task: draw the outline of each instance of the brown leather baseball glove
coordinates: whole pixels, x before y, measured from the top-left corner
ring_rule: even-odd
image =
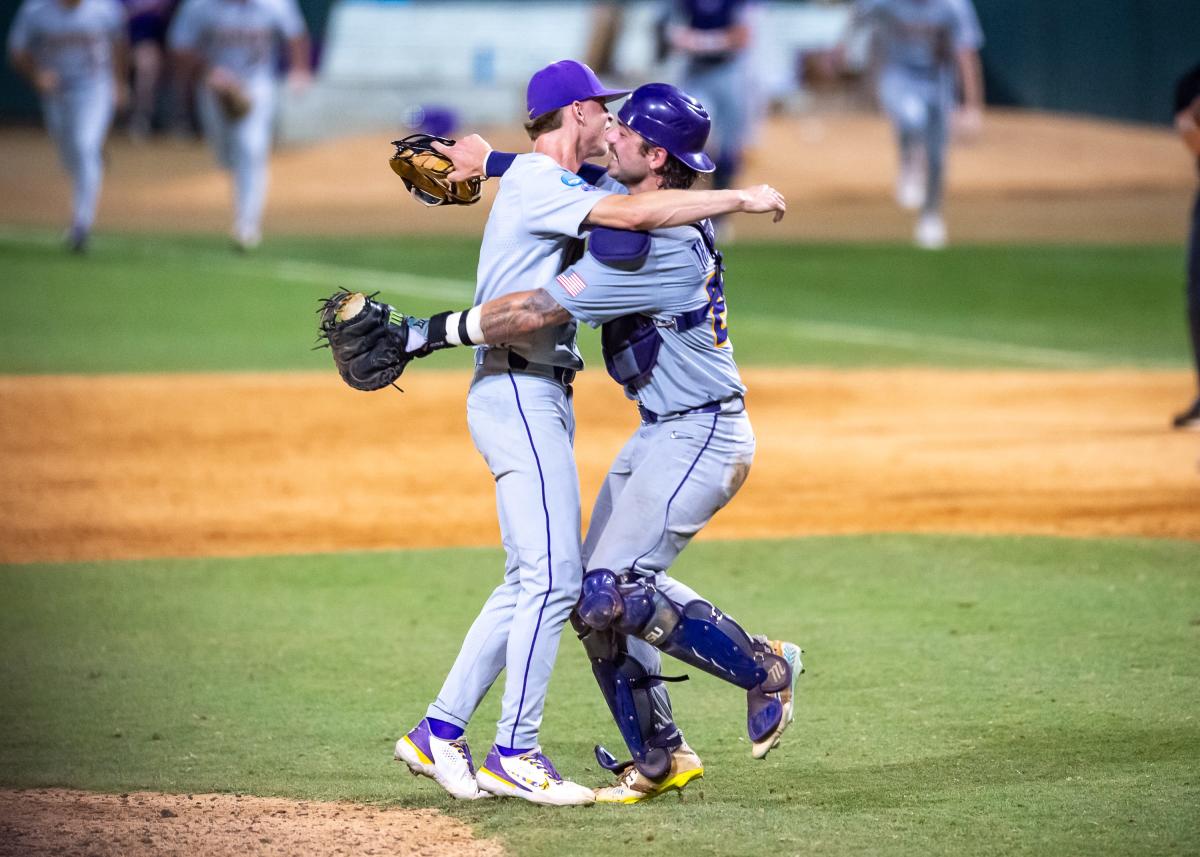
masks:
[[[427,206],[452,205],[472,205],[480,199],[481,179],[477,177],[461,181],[450,181],[447,177],[454,169],[453,163],[445,156],[432,148],[431,143],[437,141],[446,145],[454,145],[454,140],[423,134],[414,134],[392,143],[397,148],[390,160],[391,169],[403,180],[405,186],[418,201]]]

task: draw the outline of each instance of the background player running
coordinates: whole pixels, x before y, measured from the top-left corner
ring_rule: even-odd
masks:
[[[185,0],[169,29],[168,40],[185,81],[199,80],[198,107],[204,132],[221,165],[232,173],[235,207],[232,237],[236,248],[243,251],[255,248],[261,241],[261,222],[267,194],[269,159],[277,95],[278,41],[287,40],[289,63],[289,85],[299,90],[310,82],[308,33],[295,0]],[[242,115],[229,107],[235,100],[249,105]],[[231,91],[238,92],[238,98],[230,98]]]
[[[958,125],[967,137],[978,132],[981,126],[983,92],[978,53],[983,38],[970,0],[857,0],[852,16],[850,33],[867,26],[873,30],[878,100],[892,122],[899,149],[899,169],[896,187],[897,202],[908,210],[921,210],[914,234],[915,244],[924,249],[941,249],[947,245],[947,232],[942,212],[946,159],[956,100],[956,79],[961,83],[964,107]]]
[[[129,134],[134,141],[144,141],[152,131],[164,61],[164,51],[167,27],[174,7],[174,0],[123,0],[128,20],[128,32],[132,73],[132,95],[128,125]]]
[[[72,219],[67,234],[67,245],[74,252],[84,252],[93,225],[103,179],[102,150],[117,106],[127,101],[125,16],[117,0],[23,0],[7,39],[11,64],[32,82],[40,97],[46,126],[58,149],[62,164],[72,178]]]
[[[681,88],[705,106],[715,131],[715,153],[712,174],[714,188],[731,187],[739,169],[751,122],[755,99],[747,52],[751,34],[747,19],[747,0],[670,0],[664,29],[668,45],[683,57]]]
[[[703,765],[674,722],[670,699],[659,678],[661,650],[746,690],[752,754],[761,759],[776,745],[793,716],[793,684],[801,669],[797,645],[748,636],[737,623],[666,572],[682,549],[742,485],[752,462],[755,445],[727,326],[720,254],[714,249],[712,224],[706,220],[694,225],[640,232],[594,229],[586,256],[542,289],[503,296],[463,314],[442,314],[431,320],[413,320],[409,349],[422,355],[450,344],[440,332],[427,339],[418,332],[456,330],[459,316],[488,343],[512,341],[574,317],[603,328],[607,370],[636,402],[643,422],[616,458],[598,496],[582,554],[586,569],[580,606],[572,619],[592,661],[593,671],[633,759],[623,765],[597,747],[600,762],[619,774],[616,785],[596,790],[597,801],[632,803],[681,787],[703,773]],[[710,121],[698,102],[668,84],[649,84],[636,90],[620,111],[621,123],[606,134],[613,155],[607,171],[587,164],[581,172],[591,181],[638,195],[664,188],[686,189],[714,164],[703,152]],[[502,172],[512,157],[495,153],[489,159],[489,173]]]
[[[487,792],[555,805],[592,802],[592,791],[562,778],[540,748],[538,737],[547,686],[563,626],[578,598],[581,582],[579,489],[573,454],[574,415],[569,384],[582,363],[575,345],[575,324],[564,316],[563,322],[476,352],[476,372],[468,396],[468,422],[472,438],[493,473],[506,563],[504,579],[485,603],[427,716],[397,743],[396,753],[413,771],[431,776],[455,797],[471,799]],[[782,198],[765,186],[754,191],[664,192],[633,197],[595,189],[574,173],[586,159],[607,153],[604,137],[611,120],[604,103],[627,93],[605,88],[586,65],[562,60],[533,75],[526,96],[533,152],[517,156],[500,184],[484,231],[477,281],[477,305],[552,279],[583,250],[579,239],[593,226],[640,228],[682,224],[721,212],[781,210]],[[495,742],[478,772],[462,735],[479,703],[503,670],[508,670]],[[436,341],[483,342],[477,314],[460,313],[431,322],[428,336]],[[446,152],[461,169],[469,159],[477,171],[489,149],[479,137],[468,137]]]

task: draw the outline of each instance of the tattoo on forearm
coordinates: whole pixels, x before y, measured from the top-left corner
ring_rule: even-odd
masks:
[[[528,292],[512,294],[489,302],[484,308],[481,321],[486,343],[498,344],[521,338],[543,327],[564,323],[570,319],[570,314],[558,304],[546,290],[539,289]]]

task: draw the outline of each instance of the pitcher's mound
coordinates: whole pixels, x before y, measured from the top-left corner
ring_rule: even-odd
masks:
[[[496,842],[474,840],[468,827],[433,810],[388,809],[344,803],[324,803],[217,794],[174,795],[143,793],[110,795],[57,789],[20,791],[0,790],[0,855],[120,855],[203,854],[215,857],[250,855],[407,855],[411,857],[498,857],[504,853]]]

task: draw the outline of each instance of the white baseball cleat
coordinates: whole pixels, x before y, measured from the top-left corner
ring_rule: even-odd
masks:
[[[489,793],[481,791],[478,787],[472,758],[465,739],[449,740],[439,739],[430,732],[427,721],[423,719],[416,727],[397,741],[394,754],[395,759],[404,762],[413,774],[431,778],[456,799],[469,800],[492,797]]]
[[[931,212],[922,215],[918,221],[915,231],[914,238],[915,245],[919,248],[929,250],[939,250],[945,248],[948,242],[946,226],[940,214],[935,212]]]
[[[562,779],[550,761],[538,747],[516,756],[502,756],[493,744],[483,765],[479,770],[476,777],[480,790],[499,796],[516,797],[540,804],[561,806],[591,804],[596,800],[593,790],[574,782]]]

